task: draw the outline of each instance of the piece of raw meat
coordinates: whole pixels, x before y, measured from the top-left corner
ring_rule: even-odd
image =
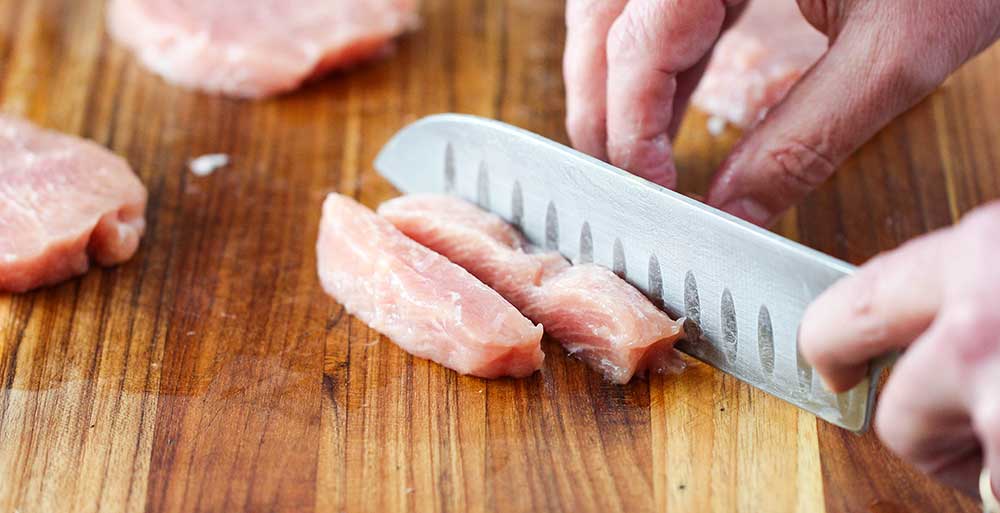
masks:
[[[818,31],[805,20],[794,0],[752,0],[740,19],[720,38],[704,75],[692,98],[692,104],[718,119],[745,128],[758,121],[785,96],[794,84],[821,56],[827,49],[827,37]],[[716,122],[712,125],[721,130],[725,123]]]
[[[535,288],[541,285],[544,277],[554,275],[570,265],[558,252],[527,253],[525,243],[520,233],[499,217],[488,213],[465,201],[449,196],[427,195],[408,195],[384,202],[377,211],[404,233],[421,244],[441,254],[464,268],[505,297],[521,311],[530,304]]]
[[[317,246],[319,276],[324,289],[345,307],[347,311],[386,336],[409,353],[435,361],[458,372],[488,378],[505,376],[524,377],[540,369],[544,356],[539,346],[543,327],[534,325],[498,293],[485,285],[464,269],[408,238],[387,221],[348,197],[331,193],[325,201]]]
[[[147,197],[146,189],[123,159],[92,142],[42,129],[20,118],[0,114],[0,291],[19,292],[59,282],[87,271],[91,259],[106,267],[127,261],[136,251],[145,226],[144,214]]]
[[[532,320],[539,323],[570,352],[604,374],[607,379],[616,383],[627,383],[635,374],[649,370],[655,372],[676,372],[683,369],[683,362],[672,346],[681,336],[682,327],[653,305],[644,295],[606,268],[593,264],[571,265],[556,252],[532,252],[519,233],[497,216],[453,196],[435,195],[409,195],[387,201],[379,207],[378,212],[411,238],[442,254],[494,288]]]
[[[108,8],[108,27],[113,37],[134,51],[144,64],[170,81],[186,87],[238,97],[260,98],[295,89],[308,79],[387,53],[395,37],[417,25],[417,0],[110,0]]]

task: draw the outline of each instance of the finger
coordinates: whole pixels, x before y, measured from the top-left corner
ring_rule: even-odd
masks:
[[[607,160],[606,143],[606,96],[607,62],[606,42],[610,27],[625,7],[627,0],[569,0],[566,9],[567,35],[563,63],[564,80],[566,89],[567,131],[573,146],[582,151],[601,159]]]
[[[607,147],[611,163],[662,185],[673,187],[677,181],[668,133],[673,117],[673,106],[677,85],[677,75],[699,63],[710,50],[720,32],[726,10],[724,2],[696,0],[631,0],[613,25],[608,37],[607,130]]]
[[[762,122],[745,137],[725,162],[713,182],[708,195],[711,204],[754,223],[766,225],[828,178],[842,161],[891,120],[931,92],[958,65],[951,56],[944,57],[915,26],[926,27],[926,20],[910,19],[911,13],[900,19],[900,13],[890,11],[880,2],[858,3],[868,12],[852,13],[859,22],[844,27],[829,50]],[[882,30],[883,26],[903,27],[898,30]],[[909,9],[919,14],[921,6]]]
[[[829,388],[838,392],[848,390],[864,377],[870,360],[896,349],[905,347],[930,325],[942,301],[942,262],[947,262],[946,252],[955,229],[945,229],[914,240],[893,251],[877,257],[863,266],[854,274],[834,284],[811,304],[804,315],[799,332],[799,343],[805,359],[813,365]]]
[[[980,444],[973,426],[963,386],[962,367],[948,347],[958,330],[968,330],[952,318],[941,318],[926,332],[897,363],[880,398],[876,421],[876,429],[883,442],[895,453],[923,471],[948,484],[974,494],[982,463]]]

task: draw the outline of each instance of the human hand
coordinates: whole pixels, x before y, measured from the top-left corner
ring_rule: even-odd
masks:
[[[973,495],[978,489],[978,476],[985,463],[995,477],[1000,475],[1000,255],[1000,200],[970,213],[957,225],[919,238],[875,258],[825,292],[809,307],[802,322],[799,339],[804,358],[813,365],[829,388],[836,392],[846,391],[862,380],[871,359],[896,349],[908,349],[895,366],[880,398],[876,418],[876,431],[889,448],[924,471]]]
[[[838,165],[888,122],[927,95],[956,68],[1000,37],[1000,3],[993,0],[958,0],[947,2],[932,0],[798,0],[806,19],[830,38],[830,49],[761,123],[749,131],[717,173],[707,197],[709,203],[758,224],[768,224],[830,176]],[[564,72],[567,94],[567,129],[574,147],[667,187],[677,185],[670,143],[720,33],[737,17],[746,0],[568,0]]]

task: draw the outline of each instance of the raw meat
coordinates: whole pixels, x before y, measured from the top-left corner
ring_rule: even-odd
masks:
[[[0,291],[20,292],[55,283],[86,272],[92,259],[101,265],[110,266],[126,261],[135,253],[145,226],[144,213],[147,197],[145,188],[124,160],[92,142],[42,129],[24,120],[0,114]]]
[[[417,0],[109,0],[108,25],[113,37],[133,50],[144,64],[170,81],[188,87],[237,97],[260,98],[295,89],[306,80],[386,53],[395,37],[416,26]]]
[[[805,20],[794,0],[752,0],[740,19],[720,39],[699,86],[691,99],[695,106],[715,117],[745,128],[757,122],[786,95],[797,80],[820,58],[827,48],[827,38]],[[715,126],[722,129],[716,121]]]
[[[348,197],[331,193],[325,201],[317,246],[319,275],[324,289],[354,315],[376,330],[384,334],[409,353],[433,360],[459,372],[487,378],[506,376],[522,377],[540,369],[544,356],[539,346],[543,327],[534,325],[502,297],[459,266],[408,238],[387,221]]]
[[[462,200],[449,196],[425,195],[410,195],[387,201],[379,207],[378,212],[411,238],[446,257],[464,268],[505,297],[516,307],[522,310],[530,304],[535,288],[541,285],[544,277],[553,276],[570,265],[559,253],[526,253],[523,238],[516,230],[500,218]]]
[[[539,323],[571,353],[579,357],[616,384],[628,382],[635,374],[650,370],[656,372],[676,372],[683,369],[683,362],[672,346],[681,337],[681,326],[658,309],[637,290],[606,268],[593,264],[571,265],[556,252],[537,253],[527,246],[519,233],[497,216],[455,197],[434,195],[411,195],[390,200],[379,207],[378,212],[408,236],[449,258],[498,291],[532,320]]]

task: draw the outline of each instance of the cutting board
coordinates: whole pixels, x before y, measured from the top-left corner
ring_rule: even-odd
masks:
[[[41,513],[106,511],[459,512],[809,512],[850,513],[973,512],[976,504],[914,472],[882,449],[875,436],[848,434],[700,364],[681,376],[610,386],[547,340],[545,370],[528,379],[487,381],[463,376],[408,355],[346,313],[318,286],[314,248],[323,195],[339,190],[372,207],[397,193],[370,168],[377,150],[396,130],[423,115],[449,110],[491,116],[565,142],[560,64],[564,27],[559,2],[426,0],[421,31],[403,39],[392,57],[333,77],[276,100],[253,102],[227,100],[179,90],[148,73],[105,36],[99,0],[0,0],[0,107],[56,129],[95,139],[126,157],[149,188],[148,233],[138,254],[127,264],[24,295],[0,295],[0,512]],[[780,233],[856,264],[930,230],[952,224],[963,212],[1000,195],[1000,99],[997,93],[1000,47],[964,67],[947,85],[875,137],[836,176],[775,227]],[[703,115],[690,115],[677,147],[684,192],[700,192],[738,134],[709,137]],[[231,155],[232,164],[204,178],[187,172],[187,159],[216,151]],[[666,273],[665,286],[681,286],[682,276]]]

